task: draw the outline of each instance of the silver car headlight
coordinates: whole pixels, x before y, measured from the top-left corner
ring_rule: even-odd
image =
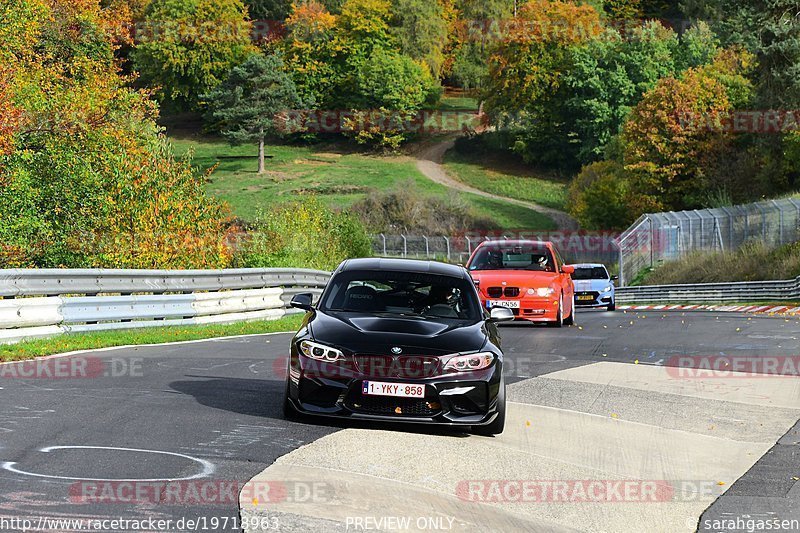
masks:
[[[612,291],[613,290],[613,286],[610,286],[610,285],[606,287],[600,292],[603,293],[607,293]]]

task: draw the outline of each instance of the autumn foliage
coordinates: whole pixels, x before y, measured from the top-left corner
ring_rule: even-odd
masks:
[[[703,195],[714,188],[712,166],[730,147],[733,135],[718,127],[737,107],[747,102],[750,85],[745,75],[753,62],[749,54],[726,49],[711,64],[689,70],[681,78],[665,77],[633,110],[624,127],[623,135],[625,165],[631,176],[633,188],[638,199],[634,208],[641,212],[671,208],[693,208],[702,205]]]
[[[119,72],[114,57],[114,26],[96,0],[12,0],[2,8],[11,32],[0,31],[0,114],[3,118],[0,124],[0,267],[220,267],[228,265],[230,254],[226,247],[226,213],[223,207],[203,193],[204,176],[197,176],[187,163],[174,160],[155,122],[157,109],[147,93],[131,89]]]

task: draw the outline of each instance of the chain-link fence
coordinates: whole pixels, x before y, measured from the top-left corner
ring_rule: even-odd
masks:
[[[652,267],[661,261],[676,259],[690,252],[703,250],[712,251],[734,250],[749,240],[759,240],[771,246],[777,246],[800,240],[800,199],[782,199],[730,207],[690,211],[657,213],[644,215],[619,237],[620,286],[624,286],[632,282],[642,270]]]
[[[608,265],[611,269],[615,269],[619,254],[615,242],[619,234],[609,232],[605,233],[573,232],[572,231],[539,233],[535,232],[515,232],[506,234],[479,232],[455,236],[411,235],[393,235],[381,234],[373,236],[373,251],[376,256],[385,257],[399,257],[445,261],[452,263],[465,264],[477,246],[482,242],[488,240],[504,240],[514,239],[551,241],[555,243],[565,260],[570,263],[602,263]]]

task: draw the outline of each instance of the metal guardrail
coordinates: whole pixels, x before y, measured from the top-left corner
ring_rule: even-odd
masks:
[[[161,326],[235,322],[249,320],[276,319],[295,311],[288,306],[293,295],[302,292],[321,293],[330,276],[327,272],[299,269],[253,269],[205,271],[122,270],[10,269],[0,271],[0,343],[10,343],[28,339],[53,336],[64,333]]]
[[[330,273],[303,269],[249,269],[227,270],[184,270],[180,271],[154,270],[90,269],[0,269],[0,297],[11,297],[41,295],[52,296],[74,294],[78,295],[117,294],[184,292],[213,291],[281,286],[290,287],[296,285],[326,283]]]
[[[698,284],[690,285],[638,286],[631,287],[617,288],[616,293],[617,302],[621,304],[630,303],[680,303],[684,302],[697,303],[743,303],[773,301],[783,302],[787,301],[800,300],[800,277],[793,280]]]
[[[552,241],[569,263],[593,263],[597,262],[609,265],[616,263],[620,257],[616,241],[618,234],[614,232],[535,231],[475,231],[456,235],[377,234],[372,237],[373,251],[375,256],[447,261],[453,263],[466,263],[477,246],[487,240],[507,240],[511,239]]]
[[[625,286],[634,280],[642,270],[653,267],[660,262],[674,260],[696,251],[718,252],[735,250],[751,240],[757,240],[774,247],[800,240],[800,198],[786,198],[735,206],[689,211],[654,213],[645,214],[619,236],[617,243],[619,249],[620,285]]]

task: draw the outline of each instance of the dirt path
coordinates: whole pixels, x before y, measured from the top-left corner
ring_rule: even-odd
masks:
[[[536,211],[549,217],[555,222],[559,230],[576,230],[580,228],[577,221],[565,212],[526,201],[500,196],[477,189],[461,182],[449,176],[442,164],[446,152],[454,146],[454,139],[449,139],[424,148],[416,155],[417,161],[417,168],[428,178],[437,183],[456,190],[510,203]]]

